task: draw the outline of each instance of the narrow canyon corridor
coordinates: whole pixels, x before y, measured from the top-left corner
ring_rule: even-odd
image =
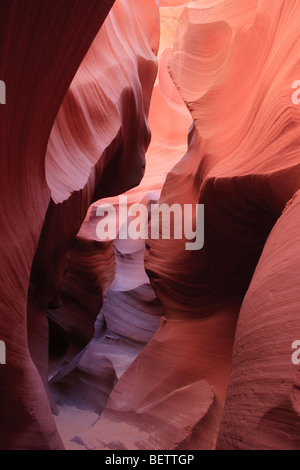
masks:
[[[38,1],[1,0],[0,5],[0,78],[3,85],[0,108],[0,216],[1,220],[0,243],[0,450],[156,450],[300,450],[300,151],[300,63],[299,0],[90,0]]]

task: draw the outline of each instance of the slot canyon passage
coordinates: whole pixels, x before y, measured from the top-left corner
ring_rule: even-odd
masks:
[[[140,450],[189,450],[300,449],[300,365],[292,360],[292,344],[300,338],[300,104],[292,100],[294,82],[300,79],[299,0],[89,0],[0,1],[0,78],[6,86],[6,99],[0,107],[1,228],[0,233],[0,341],[5,346],[6,362],[0,365],[0,448],[8,450]],[[149,211],[154,204],[204,205],[204,247],[189,252],[184,238],[100,239],[97,232],[99,207],[105,203],[120,213],[119,196],[126,196],[129,208],[141,203]],[[129,222],[120,218],[117,230],[127,230]]]

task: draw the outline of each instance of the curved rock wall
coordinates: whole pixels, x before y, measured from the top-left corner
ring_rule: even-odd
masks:
[[[47,381],[47,341],[42,351],[40,340],[41,332],[37,331],[37,316],[42,319],[46,309],[50,308],[49,317],[67,333],[66,351],[62,361],[68,360],[93,338],[93,325],[101,308],[104,292],[113,278],[114,268],[112,253],[89,235],[83,233],[82,224],[91,203],[101,197],[115,195],[138,184],[143,176],[145,167],[145,152],[150,142],[150,131],[147,120],[152,90],[157,71],[156,53],[158,49],[159,35],[158,9],[156,3],[151,0],[144,2],[143,9],[130,0],[117,0],[80,66],[58,112],[48,143],[45,166],[47,182],[51,191],[51,198],[31,271],[29,315],[31,326],[30,340],[32,355],[45,382]],[[51,363],[51,375],[55,372],[60,363]],[[51,329],[55,336],[49,340],[55,344],[57,328]],[[84,277],[88,279],[90,295],[88,295]],[[39,341],[38,349],[33,345]],[[81,228],[81,233],[75,238]]]
[[[0,6],[0,76],[7,84],[7,105],[1,105],[1,213],[0,333],[7,346],[7,364],[0,367],[0,448],[59,449],[64,447],[50,412],[62,413],[56,420],[67,447],[102,449],[299,449],[299,368],[292,363],[292,346],[299,330],[298,247],[300,164],[299,143],[300,107],[292,102],[293,82],[300,78],[298,0],[221,0],[194,1],[166,0],[117,0],[101,28],[113,1],[55,1],[3,1]],[[185,240],[99,240],[96,235],[97,208],[104,200],[117,206],[116,196],[125,192],[130,204],[142,202],[150,209],[152,203],[205,204],[205,245],[200,251],[186,251]],[[81,424],[91,419],[89,430]]]
[[[50,198],[50,192],[45,179],[45,156],[47,143],[57,111],[76,71],[113,3],[109,0],[97,1],[80,1],[75,4],[70,0],[58,3],[50,0],[21,2],[14,0],[0,3],[0,29],[1,33],[0,48],[1,61],[0,68],[1,77],[7,85],[7,101],[5,106],[1,106],[1,137],[0,141],[1,173],[1,232],[0,236],[1,254],[1,287],[0,302],[1,316],[0,323],[1,339],[6,342],[8,363],[0,369],[1,378],[0,397],[1,416],[0,447],[6,449],[29,448],[61,448],[62,444],[55,427],[43,385],[29,354],[27,340],[26,306],[31,266],[38,243]]]

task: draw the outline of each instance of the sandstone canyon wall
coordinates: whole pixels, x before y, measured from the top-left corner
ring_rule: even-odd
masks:
[[[70,0],[58,3],[50,0],[39,2],[30,0],[26,2],[4,0],[0,6],[1,56],[0,73],[7,86],[6,105],[1,105],[1,137],[0,141],[1,169],[1,297],[1,339],[6,343],[8,364],[0,369],[1,379],[0,399],[1,415],[0,448],[61,448],[62,444],[56,429],[42,382],[29,354],[27,338],[27,296],[31,267],[50,200],[50,191],[45,178],[45,153],[52,126],[62,100],[76,71],[113,3],[111,0],[79,2],[75,4]]]
[[[42,5],[30,0],[25,5],[13,0],[0,4],[0,76],[7,84],[7,105],[0,105],[1,121],[1,254],[0,337],[7,345],[7,365],[0,365],[0,447],[4,449],[196,449],[299,449],[300,410],[299,401],[299,367],[292,362],[292,343],[300,338],[299,260],[300,106],[292,102],[292,85],[300,76],[299,0],[160,0],[77,1],[44,1]],[[97,210],[102,203],[113,205],[118,213],[118,194],[126,195],[129,206],[141,202],[151,214],[152,204],[205,204],[204,248],[188,252],[185,239],[107,240],[97,237]],[[127,221],[117,231],[128,230]]]

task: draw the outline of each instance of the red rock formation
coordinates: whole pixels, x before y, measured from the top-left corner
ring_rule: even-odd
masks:
[[[299,372],[291,360],[292,352],[291,346],[294,340],[299,338],[299,279],[300,235],[298,230],[300,218],[300,202],[299,191],[277,222],[268,239],[246,295],[240,312],[234,349],[232,370],[223,418],[218,440],[218,449],[235,449],[298,450],[300,445],[299,429],[300,421]]]
[[[20,1],[2,2],[0,6],[0,76],[7,84],[7,105],[0,107],[3,118],[1,149],[1,309],[0,338],[7,344],[7,366],[0,365],[1,448],[56,449],[63,447],[49,408],[67,404],[101,414],[88,431],[82,429],[80,420],[72,435],[79,446],[96,449],[299,449],[299,368],[292,363],[292,347],[298,332],[299,196],[300,174],[299,139],[300,107],[292,103],[292,83],[300,78],[299,51],[298,0],[210,0],[204,1],[161,0],[159,9],[156,0],[118,0],[85,57],[86,53],[113,1],[64,1],[60,6],[49,0],[39,6],[31,0],[21,7]],[[205,204],[205,244],[203,250],[187,252],[184,240],[148,240],[144,266],[144,241],[101,241],[95,236],[96,208],[101,198],[115,196],[139,184],[145,169],[144,155],[150,140],[147,113],[154,138],[147,152],[147,168],[142,183],[127,193],[131,203],[144,200],[148,205],[160,194],[160,203]],[[159,71],[149,109],[158,53]],[[158,51],[158,10],[160,14],[161,43]],[[50,372],[52,397],[47,384],[48,372]],[[48,308],[50,339],[45,313]],[[51,355],[48,371],[48,341]]]
[[[202,2],[193,2],[183,11],[170,63],[170,72],[194,119],[194,126],[190,135],[188,152],[169,174],[162,191],[161,203],[205,203],[205,248],[198,252],[186,252],[183,241],[150,240],[146,266],[157,295],[161,301],[166,317],[157,333],[117,384],[100,419],[91,430],[83,434],[83,441],[91,448],[147,448],[214,449],[216,445],[228,383],[230,383],[218,443],[219,449],[254,448],[269,449],[298,447],[299,411],[296,370],[291,361],[291,346],[299,324],[297,320],[297,238],[291,239],[297,224],[297,198],[280,219],[284,206],[299,188],[299,137],[300,109],[291,104],[291,84],[300,75],[298,53],[300,39],[297,24],[297,1],[281,1],[275,4],[268,1],[242,3],[230,0],[210,3],[205,10]],[[181,409],[186,427],[183,433],[181,418],[177,414],[170,420],[174,439],[170,440],[161,430],[170,417],[168,397],[180,396],[180,404],[186,404],[185,393],[200,380],[202,385],[196,392],[207,406],[196,410],[194,401]],[[232,373],[230,378],[231,358],[238,315],[244,297],[235,344]],[[204,394],[202,386],[207,382],[214,394],[214,402]],[[156,406],[165,401],[164,412],[156,413]],[[269,235],[278,218],[279,222]],[[152,431],[147,430],[151,421]]]
[[[58,368],[58,372],[51,381],[51,390],[56,401],[60,405],[68,404],[81,409],[86,409],[101,413],[105,406],[113,387],[150,340],[156,331],[163,312],[160,304],[154,293],[144,269],[144,262],[145,242],[141,240],[128,240],[115,239],[114,247],[116,267],[114,280],[106,291],[102,308],[95,322],[95,330],[91,341],[78,355],[65,366]],[[90,216],[90,225],[95,228],[94,222],[100,221],[95,216],[96,212],[94,206]],[[128,228],[127,221],[123,224]],[[102,263],[108,262],[103,258]]]
[[[299,418],[296,411],[290,412],[291,406],[283,403],[291,401],[290,396],[294,375],[289,348],[294,340],[291,329],[278,329],[278,320],[274,317],[272,326],[267,322],[272,320],[260,302],[269,302],[270,294],[264,282],[259,294],[256,286],[252,295],[251,278],[271,229],[288,201],[299,187],[299,154],[296,150],[298,143],[299,109],[291,105],[291,83],[300,72],[297,52],[300,39],[296,24],[296,2],[280,2],[270,10],[270,3],[261,1],[254,19],[256,2],[248,3],[249,10],[239,12],[233,8],[226,12],[226,6],[233,2],[222,2],[206,13],[197,1],[188,6],[180,20],[178,34],[170,64],[171,74],[190,110],[195,123],[188,154],[169,175],[162,193],[162,201],[170,203],[179,199],[205,203],[205,248],[196,255],[187,253],[174,241],[162,248],[162,244],[152,241],[147,264],[152,273],[153,285],[169,318],[206,317],[208,326],[223,310],[225,305],[239,305],[250,283],[248,295],[252,299],[241,309],[242,325],[237,335],[233,369],[224,420],[219,441],[219,448],[276,448],[281,441],[281,446],[296,447],[297,443],[292,433],[283,435],[289,429],[295,431]],[[206,439],[211,432],[211,443],[204,444],[214,447],[215,432],[222,415],[221,407],[216,422],[206,428]],[[200,55],[190,53],[196,33],[199,42],[203,44]],[[203,428],[197,426],[193,438],[197,448],[202,447],[201,435]],[[190,82],[196,84],[196,79],[182,72],[190,68],[198,74],[200,86],[192,88]],[[227,378],[223,387],[215,385],[213,389],[223,403]],[[284,385],[280,382],[281,370],[276,354],[283,354]],[[263,261],[264,253],[261,261],[267,280],[272,272]],[[279,420],[283,421],[280,430],[272,434],[271,428]],[[271,342],[276,353],[267,359],[268,346]],[[218,367],[218,347],[215,348],[214,370]],[[288,276],[296,271],[287,267],[282,276]],[[265,323],[271,331],[266,345],[265,327]],[[234,309],[231,315],[233,323],[238,310]],[[229,362],[231,346],[228,342],[227,358]],[[239,30],[240,26],[253,23],[251,27]],[[272,396],[281,396],[274,406]],[[204,366],[200,372],[205,379],[207,374]],[[261,321],[255,305],[260,305]],[[258,406],[263,394],[264,406]],[[217,40],[212,50],[213,36]],[[293,306],[298,297],[293,294]],[[253,363],[253,372],[247,372]],[[262,348],[257,350],[254,341]],[[258,337],[254,340],[254,329]],[[279,372],[272,372],[275,366]]]
[[[109,0],[97,1],[59,2],[48,0],[42,2],[13,0],[0,2],[0,52],[1,58],[0,75],[7,85],[7,104],[1,107],[1,135],[0,144],[1,166],[0,178],[1,196],[1,232],[0,236],[1,256],[1,286],[0,305],[1,315],[0,326],[1,338],[7,345],[7,365],[0,369],[1,381],[0,393],[1,413],[0,446],[5,449],[23,449],[61,448],[62,444],[56,430],[42,382],[33,364],[28,351],[26,317],[27,295],[31,265],[40,235],[51,193],[46,183],[44,162],[47,143],[55,117],[62,100],[77,69],[113,2]]]
[[[84,348],[94,335],[94,324],[103,302],[104,293],[113,280],[115,263],[112,243],[101,243],[90,238],[82,229],[68,253],[68,268],[61,285],[61,293],[59,306],[52,303],[52,307],[47,310],[51,328],[50,344],[51,376],[55,373],[61,363],[71,359]],[[60,327],[57,332],[57,324]]]
[[[131,1],[119,0],[114,6],[79,68],[59,111],[50,136],[46,157],[46,177],[51,193],[51,198],[32,268],[30,293],[32,304],[40,306],[41,315],[48,305],[61,307],[56,303],[62,289],[63,305],[56,313],[51,312],[51,319],[56,319],[61,326],[66,327],[66,316],[69,316],[67,329],[72,347],[79,347],[78,339],[87,342],[92,338],[93,325],[102,304],[103,292],[106,286],[96,287],[96,301],[93,306],[90,302],[88,309],[76,308],[71,320],[70,316],[75,304],[83,305],[90,300],[84,291],[78,291],[78,285],[83,286],[82,273],[68,275],[62,285],[62,280],[68,264],[72,267],[72,257],[77,254],[75,239],[91,203],[100,197],[117,194],[138,184],[144,173],[145,155],[150,139],[150,134],[147,118],[151,93],[157,70],[156,59],[159,37],[158,10],[156,4],[151,0],[144,2],[143,8],[133,5]],[[47,366],[47,344],[45,343],[44,356],[40,349],[35,363],[42,362],[45,366],[38,368],[44,377]],[[97,271],[97,259],[90,262],[92,270]],[[78,333],[84,322],[86,332]],[[67,251],[72,246],[73,252]],[[85,336],[88,329],[90,336]]]
[[[210,431],[212,420],[214,421],[215,440],[217,431],[217,416],[220,406],[219,397],[215,396],[214,389],[223,389],[227,384],[227,376],[230,370],[230,354],[232,330],[235,322],[230,311],[214,316],[212,321],[203,320],[187,321],[163,318],[158,332],[118,382],[109,398],[106,408],[97,422],[86,432],[80,434],[81,439],[89,449],[153,449],[157,450],[183,448],[208,448],[211,444],[211,437],[205,434]],[[199,422],[201,427],[197,434],[197,441],[193,440],[193,430]],[[213,347],[216,343],[220,346],[216,352]],[[206,371],[206,380],[202,377]]]
[[[139,7],[133,17],[129,12],[128,2],[120,0],[115,5],[80,67],[65,98],[56,120],[49,141],[46,162],[46,175],[52,197],[32,272],[32,277],[38,288],[34,294],[48,303],[59,288],[66,264],[67,249],[76,237],[91,202],[101,197],[117,194],[139,183],[144,171],[144,153],[149,143],[150,135],[147,118],[152,86],[156,72],[156,60],[153,52],[157,49],[158,36],[157,19],[157,9],[151,0],[148,1],[148,8],[140,11]],[[151,27],[150,32],[144,27],[143,15],[147,15]],[[123,45],[128,42],[128,50],[124,54]],[[131,133],[134,124],[136,134]]]

